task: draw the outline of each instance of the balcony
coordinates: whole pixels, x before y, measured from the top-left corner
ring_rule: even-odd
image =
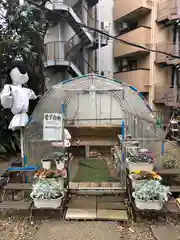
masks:
[[[165,52],[172,55],[180,56],[180,44],[176,44],[167,42],[165,42],[157,44],[156,49],[157,50],[163,52]],[[165,55],[166,54],[156,53],[156,58],[155,62],[160,64],[175,65],[180,63],[180,59]]]
[[[162,1],[158,2],[157,15],[157,22],[169,22],[178,20],[180,17],[180,0],[160,0]]]
[[[72,43],[63,41],[53,41],[55,42],[50,42],[45,44],[44,49],[45,49],[44,54],[44,65],[46,66],[44,67],[57,69],[57,71],[60,71],[62,69],[68,69],[71,75],[74,77],[82,75],[81,71],[80,71],[78,66],[73,62],[70,55],[69,54],[70,50],[72,47]]]
[[[114,11],[114,21],[119,22],[121,22],[129,20],[137,19],[148,12],[151,11],[151,7],[152,5],[151,1],[145,0],[130,0],[126,1],[122,0],[115,0]]]
[[[137,69],[135,70],[129,71],[117,73],[114,74],[114,78],[121,81],[133,86],[139,90],[141,92],[149,92],[149,79],[150,75],[149,74],[149,70],[141,69]]]
[[[165,104],[167,106],[177,106],[178,103],[177,102],[179,94],[179,90],[176,88],[170,87],[172,86],[164,85],[155,85],[155,86],[154,103],[163,104]]]
[[[131,31],[120,36],[119,38],[126,41],[130,42],[134,42],[144,47],[149,47],[150,40],[151,38],[151,33],[150,35],[151,30],[149,28],[145,27],[140,27]],[[122,43],[121,42],[117,40],[114,44],[114,57],[117,58],[128,56],[130,57],[135,56],[145,55],[149,53],[147,50],[132,46]]]

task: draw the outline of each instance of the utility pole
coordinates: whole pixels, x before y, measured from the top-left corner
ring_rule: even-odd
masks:
[[[100,59],[101,55],[101,34],[99,31],[98,36],[98,72],[100,76],[101,73],[101,57]],[[98,9],[97,8],[98,12],[98,30],[101,30],[101,14],[100,1],[102,0],[99,0],[98,3],[97,7]]]

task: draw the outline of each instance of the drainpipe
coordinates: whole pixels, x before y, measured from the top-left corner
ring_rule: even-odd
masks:
[[[174,30],[173,43],[175,43],[175,55],[178,55],[179,51],[179,28],[178,24],[179,26],[179,22],[180,21],[176,22],[174,26]],[[177,66],[175,66],[177,65],[173,66],[172,80],[172,84],[175,89],[177,86]]]
[[[102,34],[98,33],[98,72],[99,76],[101,72],[101,35]],[[101,11],[100,4],[100,0],[98,2],[97,8],[99,9],[97,9],[98,13],[98,30],[101,30]]]

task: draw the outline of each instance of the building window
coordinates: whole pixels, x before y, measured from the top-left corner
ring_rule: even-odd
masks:
[[[118,68],[119,72],[127,71],[131,71],[137,69],[137,60],[132,60],[128,59],[130,60],[123,59],[119,59],[118,62]]]
[[[138,26],[138,21],[127,21],[129,22],[117,23],[116,26],[119,34],[117,35],[121,35],[133,30],[137,28]]]

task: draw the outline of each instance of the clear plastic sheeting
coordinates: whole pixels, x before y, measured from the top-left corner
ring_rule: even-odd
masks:
[[[121,121],[125,120],[126,132],[132,135],[133,138],[151,138],[153,137],[163,139],[164,133],[162,129],[156,128],[156,120],[146,102],[141,95],[136,90],[124,83],[118,82],[117,81],[93,74],[82,76],[77,78],[62,82],[54,86],[49,90],[45,94],[37,106],[25,130],[25,143],[26,141],[25,150],[27,155],[32,147],[32,143],[42,143],[43,139],[43,121],[44,113],[59,113],[63,111],[65,126],[72,125],[76,126],[93,125],[121,125]],[[62,111],[62,105],[64,106]],[[39,145],[35,147],[38,148]]]

